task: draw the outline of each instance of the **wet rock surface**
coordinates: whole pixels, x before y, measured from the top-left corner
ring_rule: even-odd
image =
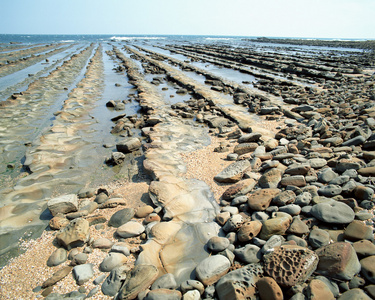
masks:
[[[67,251],[61,247],[51,255],[46,264],[60,269],[49,279],[41,283],[45,294],[52,291],[51,287],[71,273],[79,286],[94,280],[94,270],[104,274],[102,281],[96,280],[99,287],[73,297],[79,298],[99,293],[118,299],[253,299],[264,299],[347,299],[373,297],[375,280],[373,215],[374,199],[374,116],[373,76],[368,73],[353,75],[354,63],[339,57],[332,59],[317,57],[321,64],[314,64],[311,60],[297,55],[293,61],[290,56],[267,55],[244,49],[231,50],[214,46],[167,46],[189,57],[227,67],[235,62],[237,68],[260,76],[253,89],[218,77],[191,64],[173,59],[168,60],[162,55],[141,48],[127,47],[132,58],[117,49],[113,51],[122,62],[121,67],[137,90],[136,98],[145,115],[141,118],[122,115],[114,119],[113,134],[120,134],[123,140],[116,144],[116,151],[107,162],[112,167],[124,165],[126,155],[144,155],[143,168],[148,175],[148,204],[136,210],[131,205],[131,201],[103,190],[85,191],[49,200],[48,209],[54,217],[50,227],[57,230],[56,243],[70,251],[70,266],[59,267],[66,262]],[[179,155],[209,144],[209,132],[223,142],[216,152],[228,152],[228,164],[211,179],[219,186],[225,186],[225,191],[218,200],[203,180],[183,177],[187,168]],[[134,62],[135,58],[140,60],[144,73],[160,76],[165,75],[178,86],[177,95],[195,94],[190,101],[167,106],[157,87],[166,79],[156,78],[150,83]],[[279,128],[273,132],[258,127],[247,116],[256,112],[266,120],[278,120]],[[90,230],[95,226],[100,231],[112,226],[116,232],[112,240],[90,239]],[[205,75],[205,83],[193,80],[173,65]],[[109,253],[103,260],[92,265],[90,255],[99,249]],[[96,214],[116,207],[120,208],[107,219]],[[299,80],[274,77],[277,72],[288,72]],[[145,138],[132,137],[132,128],[140,129]],[[108,104],[112,109],[122,109],[124,104],[115,101]],[[231,95],[234,104],[229,104],[225,95]],[[263,73],[248,67],[269,69]],[[39,166],[31,161],[30,166],[35,171]],[[129,251],[126,245],[139,244]]]

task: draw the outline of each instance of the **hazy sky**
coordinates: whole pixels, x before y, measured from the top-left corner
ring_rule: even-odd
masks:
[[[187,1],[175,0],[0,0],[0,33],[35,34],[164,34],[266,36],[341,38],[368,38],[375,39],[375,0],[217,0],[191,0]]]

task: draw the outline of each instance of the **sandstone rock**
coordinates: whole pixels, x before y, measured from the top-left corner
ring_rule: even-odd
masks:
[[[126,223],[117,228],[116,233],[118,235],[121,237],[125,238],[134,237],[139,235],[144,232],[145,228],[143,225],[135,221],[130,221]]]
[[[371,300],[371,298],[362,290],[358,288],[354,288],[356,289],[352,289],[345,292],[337,299],[340,300],[351,300],[355,299],[362,300]]]
[[[276,248],[263,256],[264,266],[264,271],[277,281],[276,282],[280,285],[286,287],[291,287],[305,282],[316,269],[319,261],[318,256],[311,250],[297,246],[286,245]]]
[[[243,143],[236,145],[234,148],[234,153],[241,155],[252,152],[259,146],[257,143]]]
[[[47,262],[47,266],[52,267],[59,265],[67,260],[67,251],[63,248],[59,248],[55,250],[48,259]]]
[[[366,279],[371,283],[374,284],[375,282],[375,256],[373,255],[362,259],[360,262],[361,266],[361,272]]]
[[[75,247],[82,246],[88,240],[89,236],[89,224],[87,220],[78,218],[80,219],[75,219],[70,222],[68,226],[59,231],[56,235],[57,242],[64,247],[69,250]]]
[[[161,276],[157,279],[155,281],[152,285],[151,288],[151,290],[162,288],[167,289],[177,289],[178,287],[175,278],[173,274],[168,273]]]
[[[315,228],[310,232],[309,237],[309,243],[314,249],[322,247],[329,244],[330,238],[329,233],[323,229]]]
[[[283,186],[289,186],[289,185],[293,186],[302,187],[306,186],[306,180],[304,176],[302,175],[294,175],[292,176],[286,176],[281,179],[280,184]]]
[[[70,273],[73,268],[72,266],[66,266],[64,267],[63,267],[56,272],[42,284],[42,288],[46,288],[53,285],[65,277]]]
[[[217,236],[215,237],[210,238],[207,244],[208,249],[214,252],[219,252],[224,250],[229,247],[230,243],[230,241],[226,238]]]
[[[65,195],[55,198],[52,199],[48,201],[47,206],[53,216],[57,215],[59,213],[65,214],[66,213],[73,212],[78,210],[78,199],[77,195],[73,194],[68,194],[70,195]]]
[[[246,179],[239,182],[231,186],[223,193],[222,198],[225,200],[229,200],[242,195],[246,195],[248,193],[253,189],[257,182],[253,179],[249,178],[251,179]]]
[[[281,235],[285,234],[285,233],[289,227],[291,221],[289,218],[285,217],[278,217],[276,218],[272,218],[267,220],[263,222],[263,225],[260,234],[260,238],[264,240],[268,240],[272,235]]]
[[[95,248],[104,249],[108,249],[112,247],[114,243],[106,238],[100,238],[98,239],[97,239],[93,242],[92,247]]]
[[[199,280],[205,285],[211,285],[217,282],[223,275],[227,273],[231,265],[230,261],[225,256],[219,255],[215,255],[207,258],[200,262],[196,268],[196,275]]]
[[[254,192],[248,195],[248,204],[251,210],[262,211],[268,208],[273,198],[280,193],[280,189],[273,189],[267,188],[269,189],[261,189]]]
[[[49,224],[50,228],[54,230],[58,230],[65,227],[66,226],[71,222],[66,218],[61,215],[57,214],[59,215],[55,215],[50,221]]]
[[[282,290],[275,280],[271,277],[263,277],[256,282],[256,285],[261,299],[269,300],[273,299],[274,300],[282,300],[284,299]]]
[[[287,191],[283,191],[277,195],[273,198],[272,203],[278,206],[281,206],[293,203],[296,197],[295,193],[294,192],[290,190],[285,190]]]
[[[255,220],[255,221],[244,222],[237,233],[238,240],[241,242],[248,242],[258,235],[260,232],[262,227],[262,223],[259,221]]]
[[[140,218],[144,218],[146,217],[153,212],[154,208],[152,206],[148,205],[138,208],[135,214],[135,217]]]
[[[142,144],[138,138],[130,138],[116,145],[117,152],[118,151],[124,153],[130,153],[139,149],[140,149]]]
[[[158,270],[155,266],[149,265],[136,265],[129,275],[126,279],[122,287],[119,292],[117,297],[121,300],[130,299],[134,299],[138,294],[140,292],[152,284],[156,279],[158,275]]]
[[[368,240],[372,240],[374,239],[373,228],[364,224],[364,223],[358,220],[354,220],[349,224],[345,230],[344,235],[345,238],[352,241],[363,240],[367,239]]]
[[[375,166],[370,166],[372,167],[367,167],[358,169],[358,174],[362,175],[363,176],[369,177],[371,176],[375,176]]]
[[[134,209],[132,208],[127,208],[120,210],[113,214],[108,222],[108,226],[116,227],[116,228],[128,222],[134,217],[135,213]]]
[[[282,176],[282,172],[280,169],[274,168],[272,168],[263,173],[263,175],[259,178],[258,182],[259,186],[263,188],[277,188],[278,185],[281,180]]]
[[[333,200],[330,200],[325,202],[319,203],[314,205],[311,210],[311,214],[316,218],[324,222],[334,224],[348,224],[354,220],[355,214],[353,210],[347,205],[341,202]]]
[[[225,275],[217,282],[216,287],[216,292],[219,300],[224,300],[228,299],[238,300],[255,297],[256,289],[256,283],[260,278],[262,276],[263,272],[262,266],[259,264],[249,264],[241,268],[230,272]]]
[[[162,289],[157,289],[149,291],[144,299],[145,300],[180,300],[182,296],[180,291],[174,290],[166,289],[160,288]]]
[[[233,163],[224,169],[224,170],[214,177],[214,179],[218,182],[228,183],[237,182],[242,179],[243,175],[246,170],[246,169],[250,167],[250,162],[247,160],[240,160],[242,161],[237,161]]]
[[[101,289],[104,295],[111,296],[115,296],[118,292],[120,289],[123,282],[126,278],[127,270],[128,272],[128,267],[126,266],[119,266],[118,268],[112,269],[110,273],[103,283],[101,287]]]
[[[258,142],[259,140],[262,136],[262,134],[258,132],[253,132],[251,133],[242,135],[238,140],[239,143],[243,143]]]
[[[334,300],[335,298],[333,294],[329,288],[324,282],[317,279],[313,279],[309,284],[307,290],[307,294],[310,300],[315,300],[325,299],[330,300]]]
[[[258,246],[250,244],[248,244],[242,248],[238,248],[234,250],[234,253],[237,258],[241,261],[247,264],[253,263],[257,263],[261,260],[262,256],[261,250]]]
[[[116,268],[124,264],[127,260],[126,256],[121,253],[111,252],[105,257],[99,267],[99,270],[102,272],[109,272],[115,268]]]
[[[79,265],[74,267],[73,270],[73,275],[78,285],[81,285],[88,281],[93,277],[94,273],[93,268],[93,264],[82,264],[84,265]]]
[[[375,255],[375,245],[371,242],[368,240],[362,240],[356,242],[352,245],[358,255],[365,256],[370,256]]]
[[[341,242],[337,242],[320,248],[316,250],[316,253],[319,257],[319,262],[317,272],[325,276],[326,276],[341,280],[348,280],[353,279],[354,275],[358,274],[361,268],[357,255],[353,247],[349,243]]]

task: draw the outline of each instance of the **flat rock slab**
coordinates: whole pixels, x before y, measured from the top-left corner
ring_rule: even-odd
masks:
[[[47,206],[53,216],[57,215],[59,213],[66,214],[64,213],[74,212],[78,210],[78,198],[76,194],[68,194],[70,195],[65,195],[55,198],[52,199],[48,201]]]
[[[237,182],[242,179],[244,173],[250,166],[250,162],[247,160],[240,160],[242,161],[237,161],[231,164],[222,171],[217,175],[213,178],[218,182],[225,183],[233,183]]]

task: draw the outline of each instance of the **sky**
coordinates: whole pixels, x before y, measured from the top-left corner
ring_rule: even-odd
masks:
[[[330,38],[350,38],[375,39],[375,0],[217,0],[191,0],[187,1],[179,0],[0,0],[0,34],[106,34],[121,35],[132,34],[165,35],[169,34],[184,35],[223,35],[246,36],[284,37]]]

